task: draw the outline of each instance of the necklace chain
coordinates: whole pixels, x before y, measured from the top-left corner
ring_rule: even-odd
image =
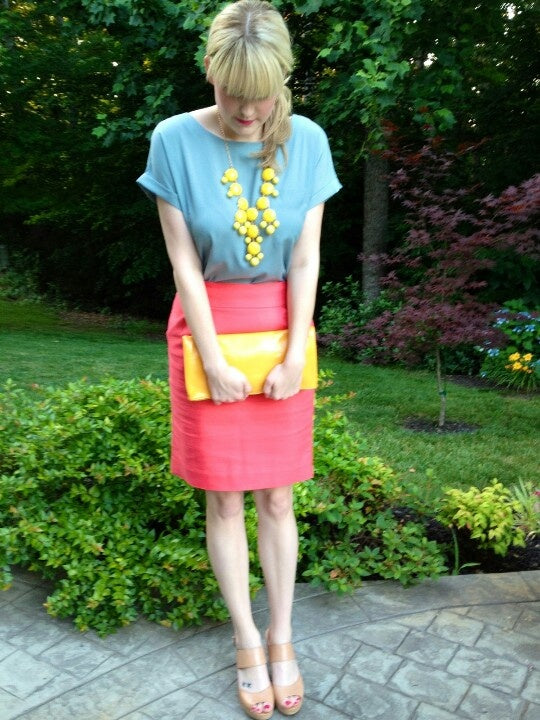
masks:
[[[230,168],[234,167],[233,166],[229,145],[225,135],[222,119],[220,114],[218,110],[217,117],[219,126],[222,138],[225,145],[225,148]]]
[[[243,190],[238,180],[238,173],[233,164],[229,146],[225,134],[221,116],[218,110],[217,115],[219,127],[226,151],[229,167],[224,173],[221,180],[224,185],[228,185],[227,198],[237,198],[237,207],[234,217],[233,229],[240,235],[246,244],[245,260],[252,266],[257,266],[264,257],[261,246],[265,236],[273,235],[279,224],[276,213],[270,206],[270,197],[277,197],[279,193],[275,185],[280,181],[272,167],[264,167],[261,172],[261,178],[260,195],[254,205],[250,206],[248,200],[242,196]],[[258,218],[262,212],[262,219]]]

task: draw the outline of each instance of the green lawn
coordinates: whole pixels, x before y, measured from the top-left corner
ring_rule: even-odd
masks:
[[[35,383],[42,385],[60,385],[85,377],[91,382],[95,382],[108,375],[124,379],[151,375],[157,378],[167,378],[166,344],[164,340],[165,324],[130,321],[113,318],[74,313],[65,314],[38,304],[19,303],[0,300],[0,384],[8,378],[23,386]]]
[[[366,439],[365,454],[378,455],[399,472],[406,487],[422,499],[437,496],[444,485],[484,485],[496,477],[508,486],[520,478],[540,481],[538,469],[540,416],[540,397],[514,395],[493,390],[465,387],[449,382],[447,419],[481,426],[476,432],[437,435],[406,430],[403,426],[404,419],[414,416],[437,419],[439,402],[434,376],[428,372],[355,365],[322,356],[320,367],[334,371],[334,383],[324,393],[339,394],[354,391],[354,398],[343,403],[342,409]],[[36,383],[42,385],[62,385],[83,377],[95,383],[108,374],[119,378],[144,377],[166,378],[167,370],[164,325],[79,315],[65,315],[43,306],[0,301],[0,385],[10,378],[23,387]]]
[[[320,364],[335,372],[333,391],[340,393],[354,390],[356,397],[344,406],[348,416],[366,437],[369,453],[379,455],[406,478],[414,491],[427,498],[433,492],[438,495],[440,485],[484,485],[495,477],[510,486],[520,478],[540,481],[538,458],[540,454],[540,397],[511,394],[493,390],[465,387],[449,381],[447,391],[447,419],[481,426],[474,432],[442,434],[409,431],[403,427],[404,419],[415,416],[437,420],[439,401],[434,373],[357,365],[326,358]]]

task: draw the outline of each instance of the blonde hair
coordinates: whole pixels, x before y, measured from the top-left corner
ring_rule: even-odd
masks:
[[[210,27],[207,44],[207,75],[229,95],[254,100],[277,97],[272,113],[263,128],[263,149],[253,156],[260,158],[262,165],[277,167],[277,153],[280,148],[286,160],[284,145],[290,134],[291,93],[286,84],[293,67],[293,58],[289,33],[282,16],[270,3],[262,0],[239,0],[224,8],[216,17]]]

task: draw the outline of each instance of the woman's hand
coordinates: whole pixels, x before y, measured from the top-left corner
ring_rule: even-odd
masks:
[[[241,371],[234,367],[224,362],[213,368],[205,368],[207,380],[213,402],[218,405],[222,403],[227,403],[241,401],[245,400],[251,391],[251,387],[246,377]]]
[[[277,365],[271,370],[266,379],[263,388],[264,395],[268,398],[276,400],[284,400],[298,393],[300,389],[303,371],[305,362],[305,358],[298,360],[286,360],[282,363]]]

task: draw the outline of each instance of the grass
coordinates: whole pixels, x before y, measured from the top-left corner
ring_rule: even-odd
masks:
[[[319,365],[334,372],[334,383],[326,392],[333,395],[354,391],[355,397],[343,403],[343,411],[366,440],[365,454],[379,456],[399,473],[407,490],[419,501],[430,505],[430,499],[439,496],[443,486],[484,486],[495,477],[508,486],[521,479],[539,481],[538,471],[540,410],[539,396],[508,394],[489,389],[465,387],[452,383],[448,387],[448,419],[481,426],[473,433],[435,434],[409,431],[403,427],[404,420],[412,415],[436,420],[439,402],[434,376],[429,372],[355,365],[323,356]],[[166,379],[167,369],[164,324],[81,314],[66,314],[45,306],[0,300],[0,385],[10,378],[23,388],[34,384],[60,386],[83,377],[94,383],[108,375],[124,379],[149,376]]]
[[[325,358],[320,362],[322,367],[332,370],[335,374],[332,392],[343,393],[353,390],[356,394],[354,399],[343,406],[348,417],[366,438],[369,453],[379,456],[400,473],[411,492],[429,503],[430,497],[439,495],[441,486],[484,486],[495,477],[508,486],[521,479],[539,483],[538,460],[540,449],[538,430],[540,425],[540,397],[536,395],[517,395],[484,388],[464,387],[450,381],[447,390],[447,419],[480,426],[477,431],[442,434],[410,431],[403,427],[404,421],[412,416],[438,420],[439,403],[435,375],[426,371],[410,371],[398,368],[383,368],[351,364],[332,358]]]
[[[9,378],[21,386],[38,385],[62,385],[86,376],[90,382],[97,382],[109,374],[122,379],[151,376],[158,378],[167,378],[167,359],[164,339],[165,323],[155,323],[82,313],[64,313],[43,305],[0,300],[0,385]]]

